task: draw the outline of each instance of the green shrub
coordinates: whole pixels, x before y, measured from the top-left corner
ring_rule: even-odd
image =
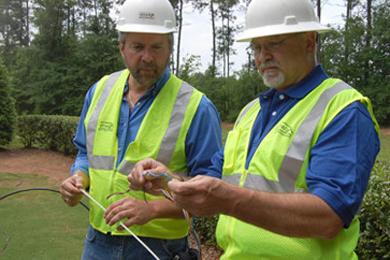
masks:
[[[12,139],[14,128],[14,124],[16,119],[15,104],[14,100],[11,96],[10,92],[8,75],[6,69],[0,59],[0,145],[4,145],[10,143]]]
[[[385,162],[377,162],[374,167],[369,183],[368,189],[364,199],[360,214],[361,230],[360,240],[357,249],[357,253],[361,259],[386,259],[390,258],[390,165]]]
[[[27,147],[31,147],[36,146],[40,148],[63,152],[65,154],[75,154],[76,151],[72,141],[79,118],[78,117],[54,115],[25,115],[18,118],[17,126],[18,130],[18,135],[21,139],[24,146]]]
[[[17,133],[20,138],[22,143],[24,147],[31,148],[34,144],[38,143],[39,137],[41,133],[41,129],[40,125],[41,119],[42,116],[38,115],[27,115],[25,116],[19,116],[17,122]]]
[[[216,243],[215,230],[218,220],[218,216],[216,215],[217,216],[203,217],[194,217],[193,220],[193,226],[196,231],[197,232],[202,243],[209,245],[216,246],[218,245]]]

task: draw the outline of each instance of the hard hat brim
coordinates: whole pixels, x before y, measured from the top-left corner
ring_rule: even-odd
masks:
[[[253,39],[256,38],[279,35],[295,33],[315,31],[319,33],[327,32],[333,29],[322,25],[316,22],[300,22],[302,23],[291,25],[286,25],[284,24],[268,26],[264,27],[245,30],[245,31],[238,35],[236,39],[237,42],[249,42]]]
[[[117,25],[116,28],[119,32],[124,32],[143,33],[162,34],[167,34],[176,32],[176,28],[175,27],[169,28],[161,26],[156,26],[148,25],[147,27],[144,25],[139,25],[134,24],[130,25]]]

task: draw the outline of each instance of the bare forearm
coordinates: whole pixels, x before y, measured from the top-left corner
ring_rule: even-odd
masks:
[[[319,198],[313,195],[306,193],[276,193],[260,192],[229,185],[231,192],[228,193],[230,197],[225,203],[232,205],[228,208],[226,213],[241,220],[255,225],[276,233],[288,236],[303,237],[314,237],[327,239],[333,238],[339,232],[343,225],[341,220],[327,204]]]
[[[279,234],[289,236],[304,237],[331,238],[337,234],[342,227],[342,221],[326,203],[319,198],[307,193],[271,193],[256,191],[232,185],[218,179],[205,176],[198,176],[186,182],[170,181],[169,186],[170,190],[174,193],[174,199],[181,207],[185,208],[195,215],[211,215],[220,213],[232,216],[246,222]]]
[[[180,208],[174,203],[168,200],[164,199],[160,200],[156,200],[148,202],[150,207],[151,207],[153,214],[153,218],[184,218],[184,216],[181,208]]]

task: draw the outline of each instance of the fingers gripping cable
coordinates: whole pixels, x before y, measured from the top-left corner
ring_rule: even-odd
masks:
[[[159,259],[155,253],[137,236],[126,226],[121,222],[119,222],[121,227],[122,227],[129,233],[145,248],[154,258],[158,260]],[[87,197],[94,203],[98,206],[99,206],[105,213],[106,209],[88,193],[83,189],[81,189],[81,192]]]

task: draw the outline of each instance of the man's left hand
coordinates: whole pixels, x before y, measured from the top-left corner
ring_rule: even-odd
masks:
[[[151,204],[144,201],[130,198],[125,198],[110,205],[107,209],[104,215],[105,220],[107,224],[111,226],[123,219],[123,224],[128,227],[136,224],[138,225],[142,225],[154,218],[154,212]],[[123,228],[119,227],[119,231]]]

